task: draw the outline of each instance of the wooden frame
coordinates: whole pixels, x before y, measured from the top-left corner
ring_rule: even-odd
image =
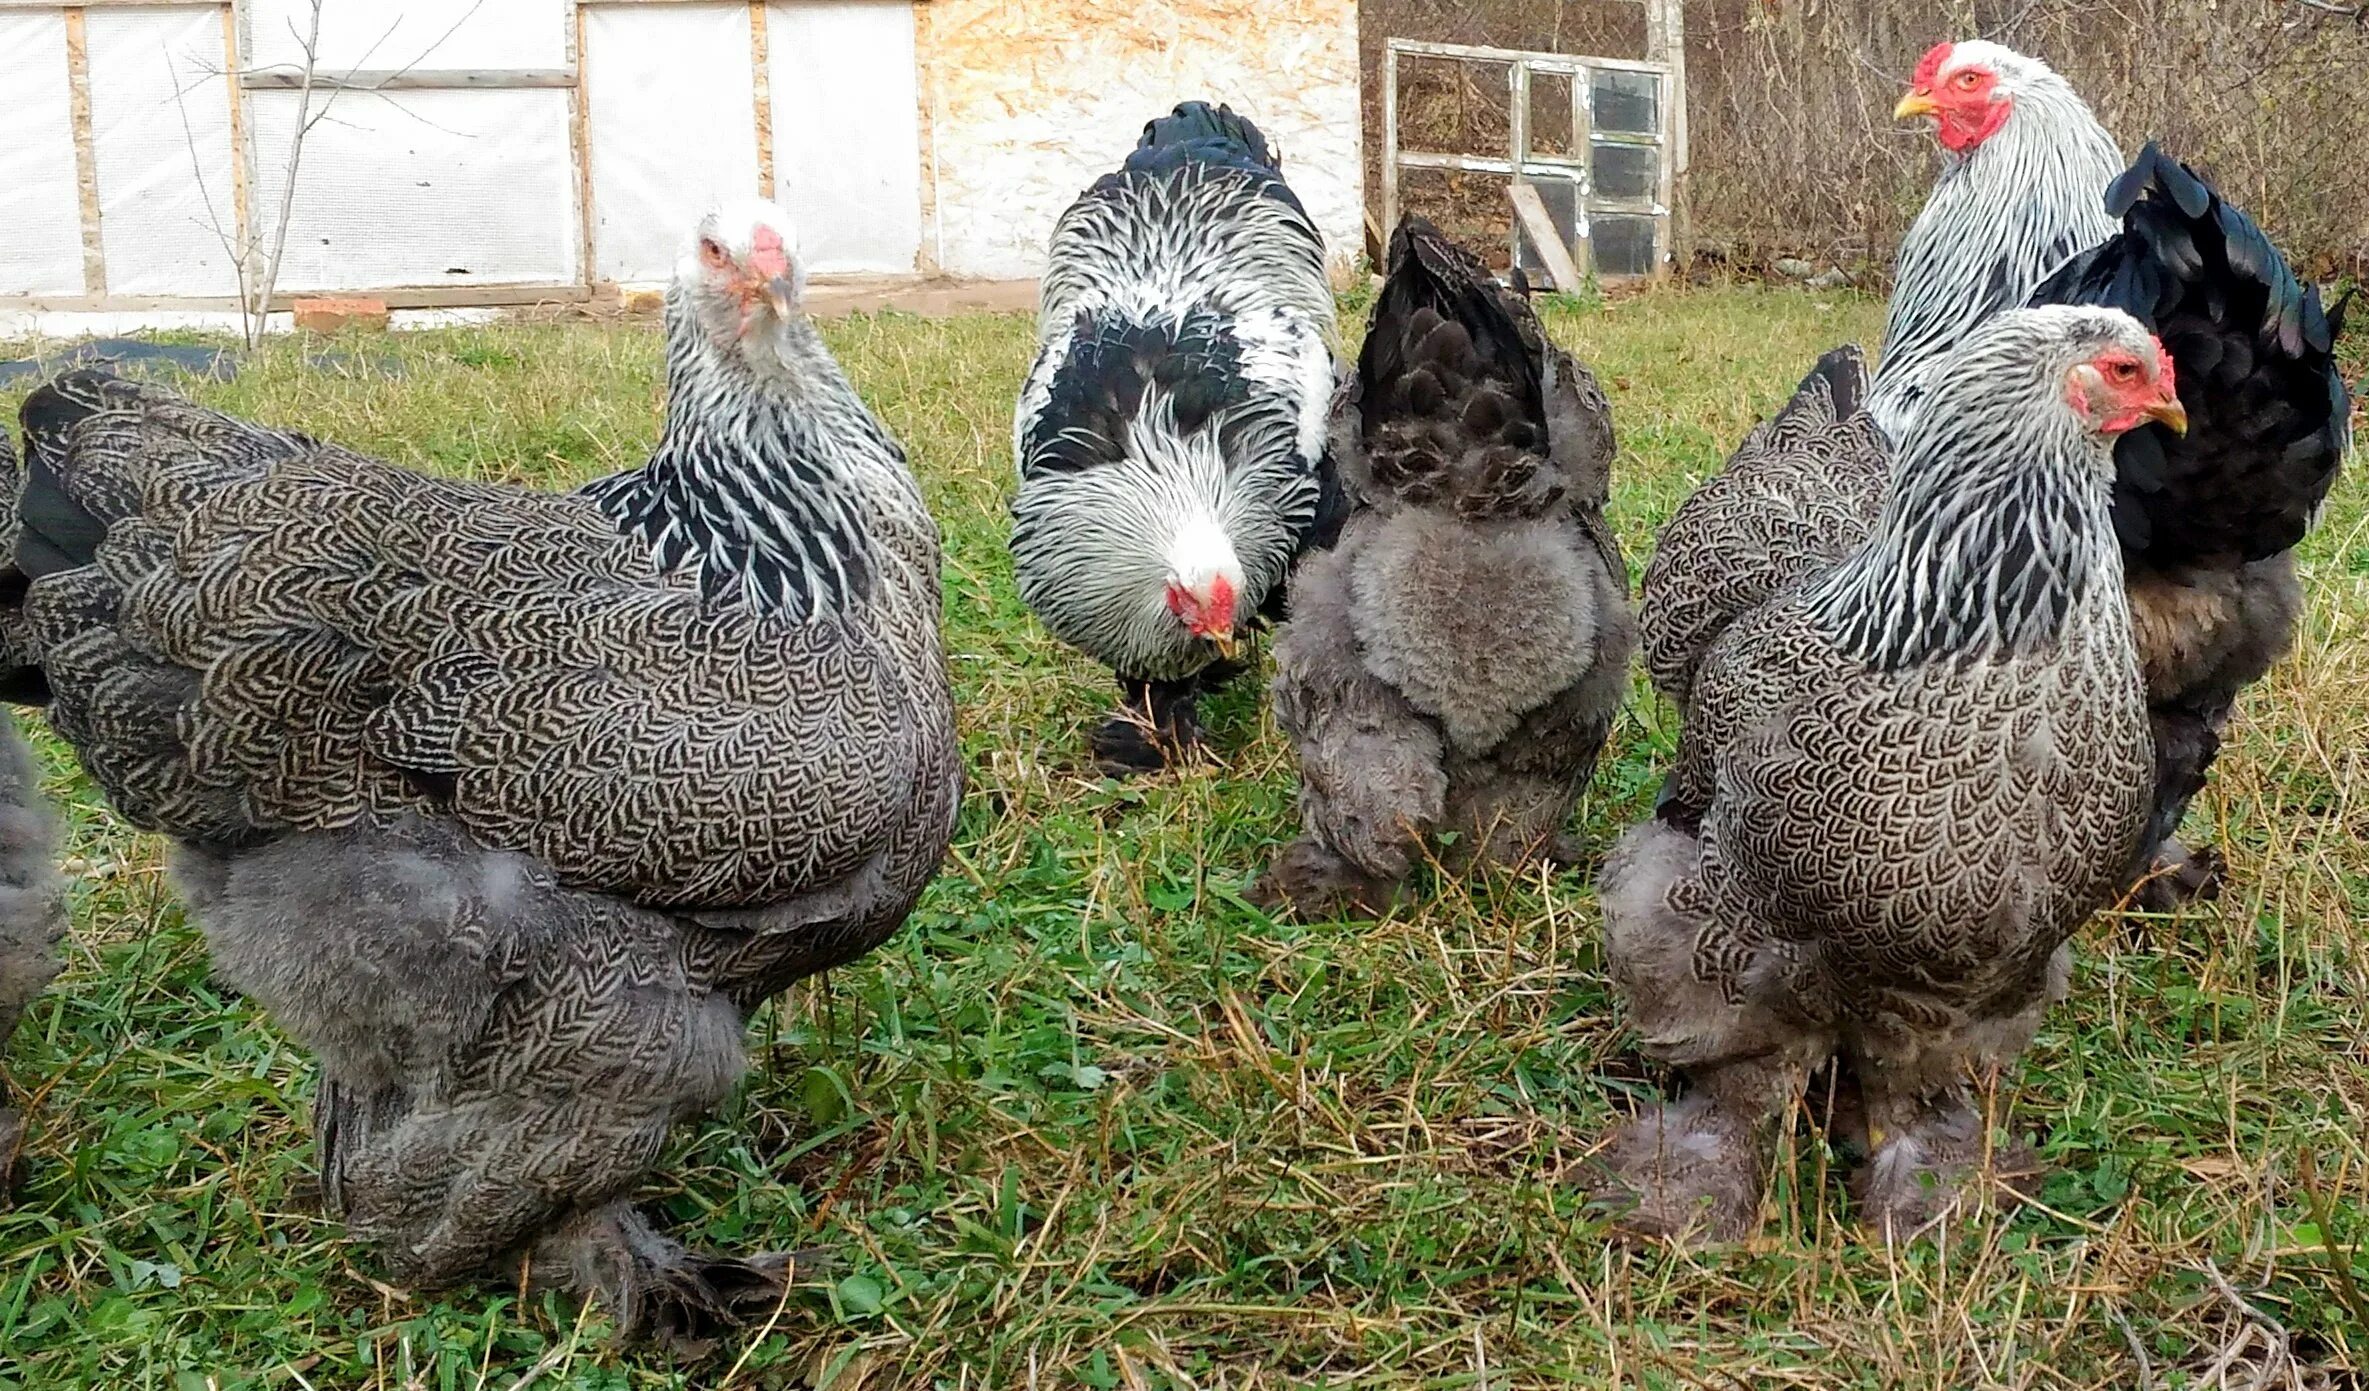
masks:
[[[250,245],[258,212],[253,205],[260,184],[250,94],[295,91],[303,85],[302,73],[285,64],[248,67],[243,56],[253,51],[250,0],[0,0],[0,11],[57,12],[65,25],[85,290],[79,295],[0,296],[0,312],[237,311],[240,301],[233,295],[129,296],[108,293],[91,116],[84,12],[90,8],[215,9],[222,20],[222,70],[230,104],[232,212],[239,246]],[[600,6],[691,3],[699,0],[557,0],[564,16],[565,67],[504,69],[418,68],[314,72],[312,86],[325,91],[555,90],[568,94],[568,133],[578,217],[576,277],[571,282],[466,286],[403,286],[343,291],[383,299],[393,308],[432,308],[584,302],[603,288],[598,268],[584,18],[587,11]],[[766,0],[747,0],[760,194],[775,197],[775,160]],[[916,73],[925,230],[916,268],[935,268],[929,229],[935,225],[934,124],[928,73]],[[906,0],[915,7],[917,65],[928,51],[919,30],[927,24],[928,0]],[[293,294],[280,292],[265,312],[282,312]]]
[[[1389,38],[1383,56],[1383,218],[1385,234],[1400,220],[1400,176],[1409,169],[1448,170],[1502,176],[1521,186],[1546,178],[1575,185],[1577,248],[1567,248],[1592,271],[1595,264],[1590,227],[1590,214],[1649,216],[1655,221],[1652,279],[1667,275],[1674,253],[1673,225],[1684,130],[1682,69],[1664,61],[1629,60]],[[1407,149],[1401,135],[1400,70],[1402,57],[1506,66],[1508,73],[1508,148],[1504,158]],[[1594,77],[1604,73],[1634,74],[1654,79],[1658,130],[1652,133],[1599,130],[1593,118]],[[1531,78],[1538,73],[1568,78],[1572,84],[1570,156],[1544,155],[1532,148]],[[1594,187],[1593,158],[1596,149],[1626,145],[1657,150],[1655,195],[1646,199],[1613,198]],[[1647,0],[1649,17],[1665,52],[1683,43],[1669,33],[1681,0]],[[1509,217],[1508,250],[1511,265],[1523,263],[1524,218]]]

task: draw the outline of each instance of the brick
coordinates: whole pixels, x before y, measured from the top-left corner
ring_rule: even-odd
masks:
[[[331,334],[350,329],[385,332],[389,323],[389,308],[382,299],[352,297],[297,298],[292,305],[294,321],[298,328],[319,334]]]

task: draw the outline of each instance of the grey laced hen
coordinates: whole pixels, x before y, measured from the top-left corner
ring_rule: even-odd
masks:
[[[1450,860],[1518,864],[1542,852],[1570,857],[1560,833],[1595,764],[1625,690],[1635,635],[1624,562],[1604,513],[1615,443],[1607,403],[1590,374],[1548,342],[1523,297],[1496,286],[1480,263],[1417,218],[1394,232],[1389,269],[1358,364],[1336,407],[1333,451],[1353,506],[1335,547],[1306,558],[1291,582],[1291,616],[1276,644],[1275,710],[1299,757],[1303,835],[1280,855],[1255,892],[1310,912],[1383,909],[1441,831]]]
[[[1198,698],[1241,673],[1236,644],[1257,619],[1279,617],[1292,564],[1338,529],[1339,495],[1322,448],[1335,373],[1336,314],[1320,235],[1280,173],[1280,160],[1256,127],[1227,108],[1191,101],[1147,125],[1138,148],[1065,211],[1053,231],[1039,314],[1040,350],[1015,407],[1012,560],[1022,597],[1054,636],[1113,669],[1122,692],[1122,706],[1093,733],[1093,753],[1111,775],[1155,771],[1199,740]]]
[[[2066,981],[2069,935],[2116,892],[2148,819],[2151,740],[2110,507],[2114,437],[2150,419],[2181,420],[2170,367],[2153,337],[2118,310],[2045,308],[1996,315],[1965,343],[1903,443],[1896,479],[1873,530],[1836,565],[1805,577],[1726,627],[1693,674],[1677,764],[1656,817],[1626,832],[1600,876],[1607,966],[1647,1055],[1682,1072],[1688,1093],[1625,1126],[1603,1151],[1604,1189],[1631,1232],[1736,1239],[1755,1226],[1771,1130],[1813,1067],[1838,1054],[1862,1089],[1872,1152],[1858,1182],[1865,1219],[1903,1237],[1953,1207],[1985,1156],[1987,1135],[1967,1083],[2020,1052]],[[2000,1168],[2023,1170],[2029,1157],[2009,1151]]]
[[[647,465],[570,497],[422,475],[195,407],[162,392],[83,372],[49,383],[24,404],[29,469],[16,562],[34,654],[52,690],[51,720],[126,819],[175,841],[177,878],[225,976],[320,1057],[316,1123],[326,1199],[399,1282],[437,1286],[527,1260],[535,1277],[604,1295],[625,1331],[686,1336],[776,1303],[784,1262],[703,1256],[657,1234],[629,1203],[673,1124],[723,1099],[743,1069],[742,1020],[789,983],[867,951],[897,928],[936,869],[952,830],[960,778],[939,630],[938,535],[905,462],[800,312],[794,230],[770,203],[713,214],[679,269],[667,303],[669,405],[661,443]]]

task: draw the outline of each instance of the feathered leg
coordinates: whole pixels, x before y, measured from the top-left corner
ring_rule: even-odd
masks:
[[[745,1067],[740,1010],[686,969],[683,929],[673,919],[602,896],[563,889],[529,859],[480,850],[444,823],[406,821],[331,835],[292,837],[228,857],[188,856],[176,875],[208,937],[219,973],[268,1008],[280,1024],[317,1054],[324,1074],[315,1119],[327,1201],[398,1281],[430,1288],[493,1273],[526,1255],[563,1283],[606,1301],[626,1334],[705,1328],[756,1299],[772,1261],[737,1262],[657,1241],[623,1206],[658,1155],[671,1127],[726,1097]]]
[[[38,791],[38,769],[13,719],[0,712],[0,1045],[4,1045],[24,1012],[59,970],[57,946],[65,925],[62,885],[55,865],[56,825]],[[0,1091],[0,1200],[12,1189],[23,1132],[23,1117],[6,1103],[6,1091]]]
[[[1810,1070],[1833,1050],[1832,1034],[1812,1020],[1762,1002],[1789,997],[1789,989],[1765,989],[1789,964],[1780,950],[1739,938],[1705,914],[1693,876],[1700,868],[1701,846],[1689,832],[1657,819],[1630,828],[1609,856],[1598,882],[1605,918],[1605,962],[1646,1055],[1679,1069],[1689,1087],[1683,1099],[1653,1107],[1614,1131],[1597,1154],[1594,1196],[1614,1211],[1616,1229],[1627,1235],[1660,1239],[1730,1241],[1748,1237],[1757,1226],[1775,1123],[1801,1094]]]
[[[1994,1073],[2028,1047],[2049,1007],[2066,994],[2071,964],[2070,947],[2059,947],[2022,990],[2026,1003],[1996,1017],[1964,1019],[1949,1027],[1862,1028],[1845,1045],[1863,1097],[1867,1160],[1851,1180],[1865,1226],[1891,1243],[1907,1242],[1931,1230],[1985,1190],[1980,1181],[1987,1175],[2018,1191],[2029,1190],[2042,1170],[2034,1151],[2020,1142],[1995,1145],[1972,1090],[1973,1078]]]
[[[1121,677],[1122,702],[1092,734],[1090,743],[1098,767],[1105,775],[1118,778],[1158,772],[1183,759],[1202,737],[1197,705],[1204,683],[1198,676],[1176,681],[1147,681]]]
[[[1422,854],[1425,836],[1440,819],[1448,790],[1439,731],[1395,690],[1367,672],[1348,619],[1339,551],[1310,556],[1293,580],[1293,620],[1276,643],[1275,711],[1299,758],[1302,836],[1285,849],[1253,888],[1254,899],[1270,907],[1288,903],[1304,915],[1385,912]]]
[[[2303,597],[2291,552],[2241,566],[2182,569],[2134,568],[2127,583],[2136,638],[2148,687],[2151,728],[2156,754],[2156,792],[2142,851],[2130,873],[2133,900],[2144,910],[2168,911],[2217,891],[2222,859],[2211,846],[2188,847],[2178,839],[2178,829],[2194,796],[2204,788],[2238,697],[2291,650]]]

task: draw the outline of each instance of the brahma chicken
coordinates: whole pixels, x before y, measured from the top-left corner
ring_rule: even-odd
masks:
[[[1098,764],[1113,776],[1158,769],[1199,740],[1198,696],[1239,674],[1235,645],[1255,617],[1277,617],[1294,561],[1338,527],[1339,497],[1323,452],[1338,329],[1321,236],[1280,174],[1280,162],[1256,127],[1227,109],[1190,101],[1150,124],[1121,169],[1097,181],[1058,220],[1041,289],[1040,351],[1015,408],[1014,451],[1020,478],[1011,546],[1019,592],[1049,631],[1115,672],[1123,702],[1091,738]]]
[[[1519,864],[1543,851],[1571,856],[1557,841],[1597,759],[1625,691],[1635,632],[1625,563],[1604,513],[1615,446],[1608,405],[1590,374],[1549,342],[1522,295],[1496,286],[1482,265],[1418,218],[1393,233],[1388,272],[1353,379],[1343,387],[1332,446],[1352,506],[1335,547],[1306,559],[1291,583],[1291,616],[1276,643],[1275,710],[1299,757],[1303,831],[1258,884],[1259,897],[1314,913],[1346,907],[1381,912],[1426,850],[1438,846],[1451,861]]]
[[[41,387],[23,405],[29,467],[11,576],[58,731],[123,816],[173,840],[175,876],[224,976],[317,1054],[323,1073],[314,1115],[325,1199],[399,1283],[434,1287],[507,1268],[604,1297],[624,1332],[685,1336],[778,1305],[785,1262],[699,1254],[656,1232],[631,1203],[674,1124],[723,1100],[744,1068],[742,1021],[788,984],[864,953],[900,926],[951,838],[961,776],[940,638],[939,536],[905,460],[803,316],[796,230],[770,203],[727,206],[701,223],[666,299],[668,413],[649,463],[570,496],[420,474],[198,408],[165,392],[81,371]]]
[[[2027,280],[2087,218],[2074,212],[2061,166],[2076,162],[2088,180],[2112,144],[2087,110],[2043,65],[1988,43],[1961,43],[1927,53],[1901,114],[1933,117],[1949,156],[1943,179],[1904,245],[1886,357],[1867,396],[1871,415],[1905,428],[1948,359],[1931,355],[2007,301],[2110,303],[2163,330],[2195,429],[2174,447],[2159,426],[2133,431],[2117,445],[2116,511],[2160,758],[2153,832],[2130,874],[2138,904],[2165,910],[2214,886],[2218,856],[2182,847],[2175,833],[2213,758],[2236,696],[2289,649],[2300,595],[2289,554],[2330,487],[2346,450],[2348,402],[2331,349],[2341,325],[2252,221],[2151,145],[2129,171],[2110,170],[2089,196],[2102,232],[2051,276]],[[1830,414],[1835,432],[1816,427],[1820,409],[1797,394],[1790,427],[1740,451],[1729,472],[1706,482],[1672,517],[1645,572],[1639,613],[1645,654],[1657,686],[1683,707],[1692,670],[1724,625],[1791,581],[1830,562],[1871,526],[1892,463],[1887,434]],[[1858,367],[1831,359],[1803,389],[1827,396]],[[2018,230],[2013,246],[1989,241],[1992,227]]]
[[[1877,523],[1839,563],[1800,580],[1726,625],[1694,672],[1677,765],[1656,816],[1626,832],[1600,875],[1607,967],[1647,1055],[1682,1072],[1688,1092],[1621,1129],[1602,1153],[1603,1192],[1630,1233],[1736,1239],[1755,1227],[1772,1130],[1815,1066],[1839,1054],[1862,1088],[1872,1153],[1858,1181],[1865,1219],[1903,1237],[1952,1207],[1989,1148],[1969,1079],[2018,1055],[2067,979],[2069,935],[2118,892],[2148,822],[2151,739],[2112,513],[2113,438],[2151,419],[2181,424],[2174,369],[2147,330],[2121,311],[2056,307],[2005,311],[1980,325],[1951,357],[1910,425]],[[2029,1167],[2011,1148],[2000,1167]]]

